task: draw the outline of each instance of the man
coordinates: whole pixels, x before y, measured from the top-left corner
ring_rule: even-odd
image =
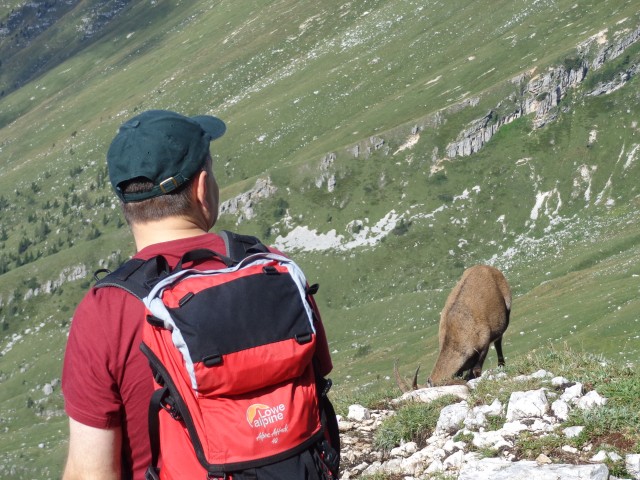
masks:
[[[76,310],[71,327],[64,361],[62,385],[70,427],[69,451],[63,479],[142,479],[151,459],[147,420],[150,397],[153,391],[152,377],[146,358],[139,349],[144,311],[143,303],[120,288],[100,288],[89,291]],[[133,235],[137,251],[135,258],[148,259],[161,254],[174,267],[186,251],[203,248],[225,252],[222,237],[208,232],[216,222],[218,214],[219,190],[213,174],[209,143],[224,134],[225,126],[221,120],[210,116],[186,117],[170,111],[152,110],[138,115],[122,125],[107,154],[110,181],[122,204],[123,212]],[[320,322],[316,327],[318,342],[317,354],[319,374],[325,376],[332,367],[324,330]],[[307,478],[304,467],[289,458],[285,467],[292,472],[288,479]],[[223,264],[212,259],[201,268],[221,268]],[[263,467],[264,472],[256,478],[271,478],[268,467]]]

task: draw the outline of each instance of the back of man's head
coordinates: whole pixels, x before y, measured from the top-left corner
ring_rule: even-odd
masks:
[[[189,209],[188,187],[210,158],[209,145],[211,141],[223,135],[226,128],[224,122],[213,116],[187,117],[174,112],[162,110],[149,110],[130,119],[121,126],[108,151],[107,160],[110,180],[116,194],[122,202],[125,215],[128,222],[145,222],[183,213]]]

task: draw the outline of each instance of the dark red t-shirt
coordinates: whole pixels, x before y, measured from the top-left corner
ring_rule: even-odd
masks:
[[[149,444],[147,419],[150,397],[153,391],[153,383],[147,360],[140,350],[142,323],[144,319],[144,306],[138,299],[119,288],[92,288],[80,303],[73,317],[65,354],[62,377],[62,387],[65,400],[65,410],[70,417],[82,424],[103,429],[122,427],[123,437],[122,455],[123,465],[123,477],[142,480],[151,459]],[[225,252],[224,241],[217,235],[210,233],[199,236],[152,245],[140,251],[134,258],[148,259],[162,254],[171,266],[175,266],[186,251],[205,248],[220,252]],[[320,321],[316,328],[318,344],[316,355],[319,361],[320,375],[326,375],[331,371],[332,365],[324,329]],[[219,268],[224,266],[220,261],[212,260],[201,268]]]

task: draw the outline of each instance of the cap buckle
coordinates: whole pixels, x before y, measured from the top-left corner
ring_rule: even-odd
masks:
[[[177,181],[174,177],[168,177],[170,178],[164,180],[160,182],[159,187],[163,194],[169,193],[170,192],[176,189],[179,185]]]

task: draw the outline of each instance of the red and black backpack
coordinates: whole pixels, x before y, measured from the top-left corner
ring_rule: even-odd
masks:
[[[319,478],[336,479],[339,475],[339,437],[335,413],[327,395],[332,382],[317,375],[315,352],[317,312],[313,298],[318,285],[309,286],[300,268],[289,258],[271,252],[256,238],[224,231],[222,235],[227,249],[226,255],[207,250],[194,250],[185,254],[175,268],[169,269],[163,256],[146,260],[132,259],[97,282],[96,287],[119,287],[134,295],[146,305],[141,349],[149,361],[154,379],[155,390],[150,402],[149,423],[152,463],[147,472],[147,479],[189,479],[234,478],[234,473],[270,465],[311,450],[317,454]],[[196,264],[215,257],[222,261],[227,267],[213,270],[198,270]]]

